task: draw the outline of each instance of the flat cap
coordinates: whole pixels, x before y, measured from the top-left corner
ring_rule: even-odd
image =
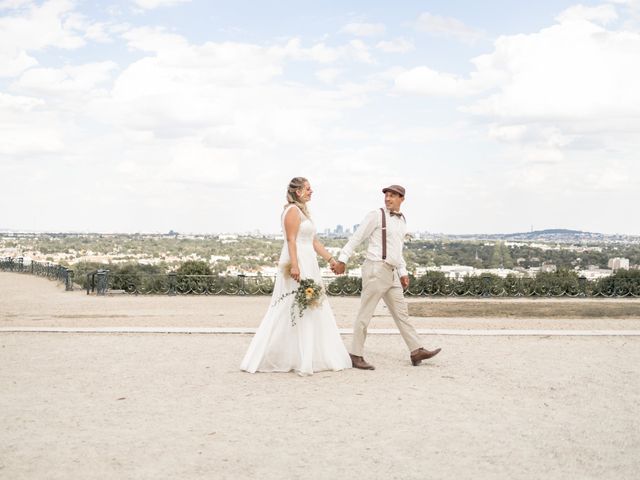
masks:
[[[385,193],[388,191],[391,191],[396,193],[403,197],[405,196],[405,188],[399,185],[391,185],[383,189],[382,192]]]

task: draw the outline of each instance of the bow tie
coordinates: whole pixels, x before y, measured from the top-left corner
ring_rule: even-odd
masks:
[[[391,216],[395,216],[402,217],[403,215],[402,213],[393,211],[391,211],[389,212]]]

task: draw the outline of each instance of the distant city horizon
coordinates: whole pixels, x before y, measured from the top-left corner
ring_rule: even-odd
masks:
[[[278,236],[282,235],[282,231],[265,231],[258,229],[239,231],[178,231],[174,230],[164,231],[102,231],[80,230],[40,230],[0,228],[0,234],[45,234],[60,235],[147,235],[170,236],[174,235],[197,236],[204,235],[208,236],[235,235],[244,236],[249,235],[259,235]],[[519,236],[546,236],[550,235],[615,237],[640,237],[640,234],[621,232],[611,233],[559,228],[549,228],[537,230],[510,232],[467,232],[463,233],[445,232],[438,232],[427,230],[412,230],[408,232],[412,235],[464,237]],[[318,229],[318,235],[323,236],[331,236],[338,237],[352,235],[358,225],[348,227],[338,224],[333,227]]]

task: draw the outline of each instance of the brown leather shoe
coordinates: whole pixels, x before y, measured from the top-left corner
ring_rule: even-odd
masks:
[[[412,366],[416,366],[420,365],[422,360],[425,360],[433,357],[438,354],[441,350],[441,348],[438,348],[432,351],[427,350],[421,347],[414,353],[410,355]]]
[[[367,370],[375,370],[374,366],[366,362],[362,356],[358,356],[350,354],[349,354],[352,362],[352,366],[355,368]]]

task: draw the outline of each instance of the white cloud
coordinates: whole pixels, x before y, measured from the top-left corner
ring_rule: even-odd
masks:
[[[356,39],[357,40],[352,40],[347,48],[347,54],[355,60],[364,63],[374,63],[374,60],[370,52],[368,47],[365,43],[360,40]]]
[[[111,24],[107,23],[94,23],[86,26],[85,37],[88,40],[93,41],[99,43],[113,43],[113,38],[111,34],[113,30],[117,31],[122,26],[115,26]]]
[[[177,5],[183,3],[187,3],[192,0],[133,0],[133,3],[139,7],[148,10],[155,9],[161,7],[165,7]]]
[[[0,43],[2,50],[9,48],[27,50],[36,50],[48,47],[55,47],[65,49],[74,49],[86,44],[74,27],[73,22],[67,23],[73,13],[74,4],[70,1],[64,0],[50,0],[40,5],[32,5],[26,14],[7,16],[0,18]]]
[[[130,47],[154,52],[126,67],[116,78],[110,99],[98,98],[87,106],[105,124],[118,125],[128,141],[123,146],[121,169],[142,181],[146,169],[132,169],[131,165],[143,158],[153,158],[155,169],[154,182],[178,184],[196,183],[233,185],[244,172],[234,166],[240,160],[247,168],[263,163],[280,149],[298,149],[310,144],[320,144],[327,139],[327,131],[339,117],[341,111],[359,105],[361,92],[352,92],[347,89],[323,91],[281,81],[283,66],[287,60],[313,58],[317,50],[303,48],[296,42],[278,46],[262,46],[230,42],[195,45],[180,36],[153,29],[136,29],[125,35]],[[327,69],[319,75],[327,80],[335,77],[339,71]],[[346,48],[339,55],[348,55]]]
[[[382,41],[377,44],[376,48],[388,53],[405,53],[409,51],[414,50],[415,47],[413,43],[403,38],[398,38],[388,41]]]
[[[436,36],[441,36],[450,38],[454,38],[465,43],[474,43],[484,37],[483,33],[466,25],[461,21],[455,18],[437,15],[427,12],[423,12],[418,18],[416,22],[416,29]]]
[[[386,29],[385,24],[375,23],[349,23],[343,27],[341,31],[356,36],[362,36],[366,37],[373,36],[379,36],[385,33]]]
[[[527,124],[509,124],[505,125],[495,124],[489,127],[489,137],[505,143],[516,144],[537,144],[546,149],[557,149],[565,147],[571,144],[574,138],[571,134],[565,133],[557,127],[549,125]]]
[[[0,129],[3,139],[0,143],[0,155],[19,156],[57,152],[62,151],[64,144],[61,133],[56,126],[57,116],[46,111],[45,102],[41,100],[29,97],[4,94],[0,92]]]
[[[475,82],[457,75],[435,71],[425,66],[423,66],[400,72],[396,75],[394,81],[395,85],[394,90],[398,92],[423,95],[460,97],[470,95],[475,93],[479,90]]]
[[[15,49],[12,51],[4,51],[0,50],[0,77],[11,77],[16,76],[28,68],[38,64],[37,60],[29,55],[24,51],[19,51]],[[9,50],[6,47],[5,50]]]
[[[328,84],[333,84],[342,71],[336,68],[326,68],[317,71],[316,76],[321,82]]]
[[[31,54],[44,50],[54,48],[69,50],[78,49],[86,44],[86,38],[97,39],[105,42],[107,38],[104,28],[89,21],[83,16],[74,11],[75,2],[68,0],[50,0],[40,4],[36,4],[24,2],[4,2],[5,8],[14,8],[11,14],[0,17],[0,76],[13,77],[18,75],[30,67],[37,65],[39,61]]]
[[[82,93],[93,92],[111,80],[113,72],[117,69],[117,63],[110,61],[73,66],[66,66],[58,69],[50,68],[33,68],[23,73],[19,79],[13,83],[12,88],[24,92],[39,96],[70,96],[74,98],[82,97]]]
[[[386,141],[405,144],[407,143],[426,144],[438,141],[440,142],[447,141],[456,141],[460,140],[462,132],[466,130],[466,126],[460,125],[452,125],[444,127],[430,127],[414,126],[399,130],[394,130],[390,129],[385,132],[383,137]]]
[[[313,61],[325,64],[341,61],[348,61],[353,60],[363,63],[375,63],[369,48],[363,41],[357,39],[352,40],[347,44],[335,47],[329,47],[322,42],[316,44],[311,47],[303,47],[301,41],[297,38],[293,38],[288,40],[284,46],[274,46],[269,48],[269,52],[289,59]]]
[[[640,115],[640,91],[637,87],[640,82],[640,33],[608,31],[592,23],[568,21],[543,30],[537,34],[502,37],[495,43],[495,52],[477,59],[478,73],[499,72],[495,77],[502,80],[496,84],[497,92],[477,102],[466,110],[472,113],[506,118],[551,119],[570,121],[598,120],[604,116],[613,118]]]
[[[395,77],[395,91],[407,93],[459,97],[474,95],[480,96],[475,102],[461,107],[462,111],[488,118],[500,119],[501,125],[522,125],[533,122],[560,122],[564,129],[588,131],[591,125],[614,130],[630,128],[630,124],[637,126],[640,115],[640,55],[640,34],[623,30],[611,30],[583,18],[595,18],[599,23],[615,18],[608,9],[587,9],[582,7],[569,9],[559,15],[559,23],[533,34],[525,35],[501,36],[495,42],[493,52],[473,59],[474,70],[467,76],[440,72],[424,66],[398,72]]]
[[[27,112],[31,111],[35,108],[44,104],[43,100],[30,97],[8,95],[0,92],[0,108],[4,113],[11,112]]]
[[[618,19],[618,16],[615,7],[611,5],[601,5],[594,7],[589,7],[582,5],[575,5],[561,12],[555,19],[560,23],[575,21],[590,21],[604,25],[606,25]]]
[[[163,28],[157,27],[139,27],[127,31],[122,34],[123,38],[127,40],[128,45],[131,49],[149,52],[157,52],[162,51],[184,49],[188,43],[185,38],[180,35],[166,32]]]
[[[271,50],[277,52],[282,56],[298,60],[305,60],[314,61],[320,63],[331,63],[336,61],[340,58],[342,54],[340,50],[335,48],[329,47],[321,42],[316,44],[309,48],[304,48],[299,38],[293,38],[288,40],[284,46],[280,46],[272,47]]]
[[[4,1],[0,1],[0,9],[17,9],[23,7],[32,3],[32,0],[2,0]]]

